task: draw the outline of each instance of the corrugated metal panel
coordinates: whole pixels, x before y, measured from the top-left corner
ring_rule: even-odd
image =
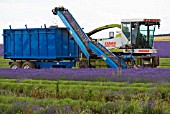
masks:
[[[4,38],[4,49],[5,54],[4,56],[5,58],[18,59],[55,59],[59,58],[63,59],[68,58],[73,58],[78,56],[78,47],[74,40],[70,40],[70,35],[67,30],[68,29],[62,28],[48,28],[46,29],[39,28],[35,29],[5,29],[3,34]]]

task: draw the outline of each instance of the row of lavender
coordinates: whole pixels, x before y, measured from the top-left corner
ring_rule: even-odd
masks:
[[[35,79],[42,80],[40,79],[51,80],[66,80],[85,81],[104,81],[123,82],[136,83],[140,82],[144,83],[151,82],[170,82],[170,69],[166,69],[160,68],[159,69],[155,68],[141,68],[137,70],[135,69],[116,70],[109,68],[105,69],[36,69],[26,70],[20,69],[16,70],[6,69],[0,69],[0,78],[16,79],[20,80],[27,79]]]

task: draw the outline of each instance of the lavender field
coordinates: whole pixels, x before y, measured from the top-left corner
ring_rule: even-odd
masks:
[[[105,69],[30,69],[26,70],[20,69],[14,70],[3,67],[8,67],[7,62],[0,57],[0,66],[3,66],[0,69],[0,114],[14,114],[18,113],[27,114],[90,114],[155,114],[170,114],[170,68],[166,68],[169,66],[169,54],[168,50],[169,46],[169,42],[156,42],[155,45],[158,49],[158,53],[161,57],[161,65],[166,66],[165,68],[153,68],[141,67],[137,69],[119,69],[117,70],[109,68]],[[2,51],[1,47],[0,51]]]
[[[135,69],[118,70],[108,69],[32,69],[26,70],[20,69],[16,70],[6,69],[0,69],[0,113],[23,113],[27,114],[31,113],[54,114],[72,113],[77,114],[83,113],[92,114],[112,114],[117,113],[150,114],[170,114],[169,106],[170,108],[170,69],[161,69],[141,68],[137,70]]]
[[[170,41],[161,41],[157,42],[154,42],[154,46],[157,50],[158,48],[158,52],[159,53],[155,54],[163,58],[167,58],[170,57]]]

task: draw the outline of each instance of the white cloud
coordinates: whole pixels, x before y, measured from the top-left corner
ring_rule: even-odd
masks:
[[[80,25],[80,26],[84,28],[85,32],[87,32],[97,27],[113,23],[120,23],[121,19],[132,18],[160,18],[161,20],[161,28],[158,30],[156,30],[156,34],[170,33],[170,21],[170,17],[169,13],[170,11],[169,7],[170,1],[168,0],[116,0],[118,1],[112,0],[58,0],[24,0],[3,0],[0,4],[0,15],[1,13],[0,29],[1,35],[2,33],[2,29],[7,28],[9,28],[10,23],[11,24],[13,28],[24,28],[26,23],[30,28],[33,27],[41,27],[41,25],[46,24],[49,26],[52,24],[57,23],[62,26],[63,26],[62,22],[61,21],[58,17],[53,15],[51,11],[54,7],[59,6],[64,6],[68,8]],[[2,43],[2,37],[0,37],[0,43]]]

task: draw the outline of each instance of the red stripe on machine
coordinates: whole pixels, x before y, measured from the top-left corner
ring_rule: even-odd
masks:
[[[149,50],[140,50],[137,52],[149,52]]]

